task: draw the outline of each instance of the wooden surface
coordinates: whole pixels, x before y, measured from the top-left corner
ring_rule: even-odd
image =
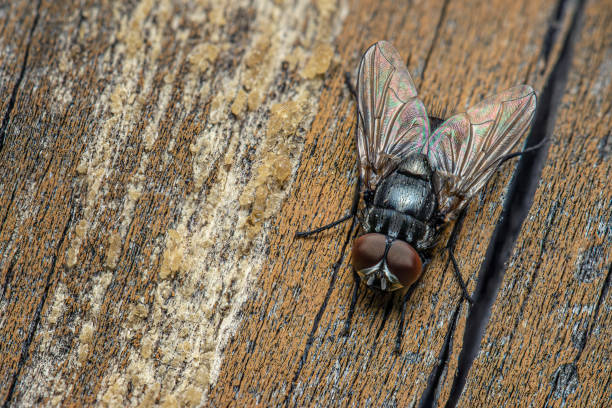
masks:
[[[406,6],[399,1],[213,1],[43,2],[14,1],[0,8],[2,56],[0,64],[0,240],[0,401],[6,406],[54,405],[165,406],[444,406],[603,406],[610,399],[610,293],[612,192],[609,186],[611,141],[612,13],[609,1],[415,1]],[[361,288],[348,336],[342,336],[353,288],[347,225],[306,240],[293,239],[295,231],[328,222],[349,209],[355,178],[354,103],[343,81],[344,71],[354,72],[363,49],[380,38],[392,41],[406,60],[430,115],[444,118],[490,94],[520,83],[530,83],[539,93],[540,108],[531,143],[549,135],[550,141],[540,153],[505,165],[470,206],[461,229],[456,255],[469,290],[479,295],[472,309],[460,301],[460,291],[440,249],[410,300],[401,352],[394,355],[393,346],[399,322],[399,295],[378,295]]]

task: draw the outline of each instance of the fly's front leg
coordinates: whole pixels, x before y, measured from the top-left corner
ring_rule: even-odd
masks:
[[[349,213],[343,217],[333,222],[323,226],[311,230],[296,232],[295,237],[300,238],[306,237],[326,230],[334,227],[356,216],[358,208],[360,191],[361,185],[361,180],[362,179],[358,178],[355,190],[352,204],[351,209]]]
[[[426,271],[431,259],[427,258],[423,261],[422,272],[418,279],[409,287],[407,291],[402,297],[401,311],[400,315],[400,319],[397,332],[396,337],[394,352],[400,355],[401,347],[401,343],[403,338],[403,334],[405,322],[405,316],[407,304],[411,297],[418,284],[421,280]]]

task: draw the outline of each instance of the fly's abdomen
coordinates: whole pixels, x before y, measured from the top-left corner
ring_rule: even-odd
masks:
[[[437,199],[431,181],[431,172],[426,157],[420,154],[415,154],[410,156],[400,165],[396,171],[381,181],[377,188],[371,205],[366,211],[364,219],[364,227],[367,232],[375,232],[406,241],[419,250],[427,249],[434,244],[436,232],[434,217]]]

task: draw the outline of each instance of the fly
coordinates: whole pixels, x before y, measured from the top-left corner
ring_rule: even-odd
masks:
[[[348,215],[332,223],[310,231],[298,232],[296,236],[303,237],[323,231],[355,217],[364,233],[354,241],[352,252],[352,262],[358,276],[371,288],[384,291],[393,291],[410,286],[409,294],[425,268],[430,250],[435,246],[442,228],[445,224],[458,218],[468,202],[486,183],[504,161],[539,147],[534,146],[521,152],[510,153],[517,147],[521,137],[530,127],[536,109],[536,94],[529,85],[521,85],[509,89],[449,118],[432,132],[428,115],[409,73],[397,50],[389,42],[381,41],[369,47],[362,57],[358,72],[356,97],[357,103],[357,144],[359,164],[359,178],[351,211]],[[451,245],[447,245],[455,274],[465,299],[472,302],[458,269]],[[359,210],[360,199],[364,202],[363,210]],[[351,311],[356,300],[355,291]],[[402,308],[402,326],[405,302]]]

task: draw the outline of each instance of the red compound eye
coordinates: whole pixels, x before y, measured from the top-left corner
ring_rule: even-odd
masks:
[[[370,233],[361,236],[354,241],[352,252],[352,257],[354,268],[358,271],[375,265],[381,260],[385,252],[386,240],[386,236],[378,233]]]
[[[416,250],[410,245],[404,241],[400,240],[396,240],[392,244],[387,255],[387,265],[389,269],[399,280],[403,286],[409,286],[417,280],[421,273],[422,269],[422,262]],[[355,240],[352,251],[352,257],[354,268],[358,271],[376,265],[382,258],[384,254],[386,245],[386,236],[378,233],[370,233],[361,236]]]
[[[422,271],[422,262],[416,250],[410,245],[404,241],[396,240],[393,243],[387,255],[387,264],[391,272],[395,275],[404,286],[409,286],[417,280]]]

